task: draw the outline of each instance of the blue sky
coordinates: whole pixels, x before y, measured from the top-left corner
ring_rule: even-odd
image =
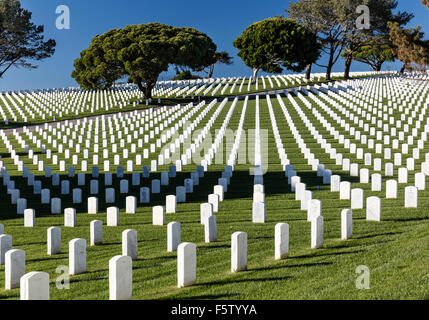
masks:
[[[31,71],[14,68],[7,72],[0,81],[0,91],[18,90],[44,88],[56,88],[73,86],[77,85],[70,75],[73,70],[73,62],[79,55],[82,50],[88,47],[93,36],[103,33],[113,28],[120,28],[130,24],[136,24],[156,22],[183,27],[187,26],[195,28],[209,35],[218,46],[218,50],[227,51],[234,57],[234,64],[230,66],[216,66],[214,77],[243,76],[251,76],[251,71],[241,60],[237,55],[237,51],[231,43],[252,23],[270,17],[283,14],[289,3],[295,1],[277,0],[259,1],[249,0],[217,0],[213,1],[195,0],[160,0],[156,1],[136,0],[21,0],[22,6],[33,13],[32,19],[35,23],[44,25],[46,38],[52,38],[57,41],[56,54],[52,57],[39,63],[39,68]],[[410,26],[422,25],[424,31],[429,34],[429,11],[420,4],[421,0],[399,0],[399,10],[411,12],[417,16],[411,21]],[[57,18],[56,9],[58,5],[66,5],[70,8],[71,16],[71,30],[57,30],[55,23]],[[368,66],[353,62],[352,71],[359,71],[368,70]],[[343,71],[344,62],[340,59],[335,66],[333,71]],[[384,64],[393,69],[400,69],[400,63]],[[174,73],[160,75],[162,80],[168,80]],[[324,68],[314,67],[313,72],[324,72]]]

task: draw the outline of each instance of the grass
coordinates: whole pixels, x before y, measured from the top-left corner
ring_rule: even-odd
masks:
[[[288,185],[279,161],[265,98],[260,100],[261,128],[269,131],[268,154],[269,171],[264,177],[267,208],[267,221],[264,225],[251,223],[252,209],[253,177],[248,174],[249,165],[237,165],[228,190],[217,214],[218,242],[204,244],[204,229],[200,222],[199,204],[206,201],[221,174],[223,166],[213,165],[191,195],[187,194],[187,203],[178,204],[178,213],[166,215],[166,222],[177,221],[182,223],[182,241],[197,243],[197,282],[195,286],[177,289],[177,268],[176,253],[166,252],[166,227],[152,226],[151,207],[165,202],[165,195],[174,194],[175,185],[183,185],[183,180],[195,169],[195,165],[184,166],[184,171],[170,181],[170,186],[162,188],[162,195],[152,195],[151,205],[139,206],[137,215],[124,214],[124,196],[120,197],[116,205],[121,208],[119,227],[106,227],[105,205],[101,202],[101,214],[87,215],[85,205],[77,206],[77,228],[62,228],[62,254],[47,257],[46,230],[52,226],[63,226],[63,216],[53,216],[48,213],[49,207],[36,206],[36,227],[23,228],[23,218],[15,216],[15,206],[9,206],[10,198],[3,187],[0,196],[2,222],[5,226],[5,233],[12,235],[14,248],[26,250],[26,271],[48,271],[51,278],[51,299],[108,299],[108,260],[121,252],[121,232],[126,229],[136,229],[138,233],[138,260],[133,262],[133,299],[140,299],[360,299],[428,299],[429,274],[428,269],[429,257],[427,246],[429,239],[429,195],[427,190],[419,192],[419,205],[418,209],[404,208],[404,185],[400,185],[397,199],[384,199],[385,183],[381,192],[370,192],[370,184],[360,184],[325,154],[307,129],[288,99],[283,100],[297,128],[307,145],[326,167],[353,183],[351,188],[364,188],[365,197],[373,195],[382,196],[382,222],[369,222],[365,220],[365,209],[353,210],[353,239],[340,241],[341,220],[340,211],[350,206],[350,201],[338,200],[338,193],[330,192],[329,187],[322,185],[322,178],[316,176],[301,153],[276,99],[271,98],[278,126],[288,157],[301,179],[313,193],[313,197],[322,200],[322,210],[325,221],[325,243],[322,249],[310,249],[310,223],[306,221],[306,212],[301,210]],[[75,238],[87,238],[87,273],[71,277],[70,290],[59,290],[55,287],[56,267],[68,264],[68,242]],[[248,232],[248,270],[237,274],[230,273],[230,248],[231,234],[237,231]],[[290,224],[290,255],[286,260],[274,261],[274,228],[277,222],[285,222]],[[96,219],[103,221],[104,244],[89,248],[89,222]],[[297,97],[295,98],[316,129],[340,152],[346,152]],[[356,290],[356,268],[361,265],[369,266],[370,273],[370,290]],[[255,129],[255,100],[249,100],[244,129]],[[239,101],[228,126],[233,130],[237,129],[244,101]],[[220,128],[231,104],[229,101],[211,128],[212,135]],[[19,299],[19,289],[7,291],[0,289],[0,299]],[[1,142],[0,151],[8,168],[12,165]],[[359,163],[359,169],[366,166],[352,154],[347,154],[352,163]],[[199,128],[203,127],[214,112],[216,105],[200,123]],[[319,107],[312,105],[334,125],[333,119]],[[32,190],[20,180],[20,187],[28,194]],[[70,206],[70,197],[63,197],[63,208]],[[354,138],[337,124],[337,129],[348,138]],[[120,180],[114,179],[114,186],[118,194]],[[415,163],[417,173],[424,155]],[[130,188],[130,193],[138,195],[138,188]],[[0,288],[4,288],[4,276],[0,276]],[[410,174],[408,185],[413,185],[414,176]],[[142,186],[149,186],[149,179],[143,179]],[[395,119],[400,119],[400,112],[394,112]],[[161,166],[158,171],[167,171],[167,166]],[[88,190],[84,189],[83,198],[88,197]],[[104,190],[102,176],[99,190]],[[0,266],[0,272],[4,275],[4,266]],[[160,177],[156,172],[150,179]],[[421,155],[429,151],[427,145]],[[28,203],[36,205],[35,198]],[[250,143],[250,153],[254,146]],[[60,189],[54,188],[57,195]],[[11,170],[12,176],[18,174]]]

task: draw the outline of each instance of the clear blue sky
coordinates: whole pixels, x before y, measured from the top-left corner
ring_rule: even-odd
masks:
[[[187,26],[195,28],[209,35],[218,46],[218,50],[227,51],[234,57],[234,64],[230,66],[216,66],[214,77],[243,76],[251,76],[251,70],[244,65],[232,44],[235,38],[241,34],[249,24],[267,18],[282,14],[290,1],[284,0],[269,0],[263,1],[245,0],[217,0],[213,1],[197,0],[160,0],[156,1],[136,0],[21,0],[22,6],[33,13],[32,19],[35,23],[44,25],[46,38],[54,38],[57,42],[56,52],[54,56],[40,63],[38,69],[30,71],[14,68],[7,72],[0,81],[0,91],[45,88],[57,88],[77,85],[70,76],[73,69],[73,62],[79,55],[82,50],[88,47],[93,36],[103,33],[113,28],[119,28],[131,24],[158,22],[183,27]],[[420,4],[421,0],[399,0],[399,9],[414,13],[416,17],[411,21],[410,26],[422,25],[424,31],[429,34],[429,11]],[[71,12],[71,30],[57,30],[55,24],[57,16],[55,12],[58,5],[68,5]],[[369,70],[366,65],[353,63],[352,71]],[[344,63],[341,59],[334,67],[334,71],[342,71]],[[400,64],[390,64],[392,69],[400,69]],[[313,72],[325,72],[322,68],[314,67]],[[162,74],[161,80],[167,79],[172,75]]]

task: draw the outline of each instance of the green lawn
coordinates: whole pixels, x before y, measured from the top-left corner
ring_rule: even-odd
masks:
[[[126,229],[136,229],[138,233],[138,260],[133,262],[133,299],[398,299],[428,299],[429,273],[429,190],[419,191],[419,205],[418,209],[404,208],[404,183],[398,186],[398,199],[384,199],[385,177],[383,177],[383,192],[372,192],[370,184],[360,184],[358,179],[341,170],[316,142],[287,98],[283,100],[300,134],[316,157],[343,180],[353,181],[352,188],[363,188],[365,197],[376,195],[382,198],[382,222],[369,222],[365,220],[365,209],[353,211],[353,240],[340,241],[341,222],[340,211],[350,206],[350,201],[339,200],[339,193],[333,193],[311,169],[298,146],[276,99],[272,96],[271,101],[284,146],[290,160],[301,179],[313,193],[313,197],[322,201],[322,211],[325,221],[325,243],[322,249],[310,249],[310,223],[306,221],[306,211],[301,211],[299,201],[295,201],[280,164],[265,98],[260,100],[261,129],[269,130],[268,153],[269,172],[264,176],[268,221],[264,224],[252,224],[253,177],[249,175],[249,165],[237,165],[228,190],[217,214],[218,242],[204,244],[204,229],[200,222],[199,204],[206,201],[223,169],[224,165],[212,165],[192,195],[187,194],[187,203],[178,204],[178,213],[167,215],[166,222],[177,221],[182,223],[182,242],[193,242],[197,244],[197,282],[195,286],[177,289],[177,266],[176,253],[166,252],[166,227],[152,226],[152,206],[164,204],[166,195],[175,193],[175,185],[183,185],[183,181],[196,166],[189,165],[166,187],[161,188],[162,195],[151,195],[151,204],[139,207],[136,215],[124,214],[125,196],[120,196],[117,205],[121,209],[119,227],[107,227],[104,200],[104,178],[100,177],[100,214],[86,215],[86,205],[75,206],[78,211],[76,228],[62,228],[62,254],[47,256],[46,231],[50,226],[64,226],[64,217],[49,215],[49,206],[36,206],[36,228],[23,228],[23,219],[15,214],[16,206],[11,206],[4,186],[0,195],[0,207],[6,234],[13,235],[13,248],[26,250],[26,271],[49,271],[51,279],[51,299],[108,299],[108,260],[121,252],[121,232]],[[75,238],[85,238],[87,242],[87,273],[71,277],[70,290],[58,290],[55,285],[56,267],[68,264],[68,242]],[[230,273],[230,255],[231,235],[238,230],[248,232],[248,271],[235,274]],[[274,260],[274,227],[279,221],[290,224],[290,257],[280,261]],[[103,221],[104,245],[89,248],[89,223],[95,219]],[[346,152],[296,96],[294,98],[319,132],[340,152]],[[355,284],[358,275],[354,272],[359,265],[368,265],[370,272],[370,290],[357,290]],[[255,100],[249,100],[244,129],[255,129]],[[238,126],[244,102],[239,100],[228,127],[235,130]],[[212,135],[220,128],[232,103],[228,102],[211,128]],[[0,297],[4,299],[19,299],[19,289],[7,291],[0,289]],[[7,168],[12,165],[4,145],[0,141],[0,152]],[[429,148],[427,144],[416,164],[417,173]],[[332,125],[335,121],[317,105],[312,104]],[[352,163],[359,163],[359,169],[366,166],[352,154],[347,154]],[[199,128],[203,127],[216,109],[217,104],[200,123]],[[20,179],[19,188],[29,193],[32,189]],[[63,208],[71,206],[71,195],[63,198]],[[4,288],[4,266],[1,265],[0,288]],[[353,137],[337,125],[337,129],[348,138]],[[138,196],[138,188],[130,186],[130,193]],[[36,202],[37,195],[29,199],[29,208]],[[414,174],[410,173],[408,186],[414,184]],[[119,179],[114,178],[115,189],[119,194]],[[142,186],[150,186],[150,179],[142,179]],[[169,170],[167,165],[158,167],[159,172]],[[87,188],[83,193],[83,199],[89,196]],[[395,119],[400,119],[400,112],[394,112]],[[48,181],[38,177],[46,187]],[[54,194],[59,195],[59,188],[55,187]],[[419,135],[424,129],[423,125],[419,130]],[[150,177],[159,178],[157,173]],[[12,175],[19,174],[11,170]]]

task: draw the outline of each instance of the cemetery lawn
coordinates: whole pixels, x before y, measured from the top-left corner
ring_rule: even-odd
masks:
[[[358,178],[349,176],[316,143],[286,97],[283,100],[304,140],[319,159],[335,173],[352,182],[353,188],[364,188],[365,198],[374,195],[382,197],[382,222],[370,222],[365,220],[365,209],[353,210],[353,238],[346,241],[340,240],[341,223],[340,210],[350,207],[350,200],[339,200],[338,192],[332,192],[308,165],[300,151],[276,99],[271,97],[276,120],[289,158],[308,190],[314,191],[314,198],[322,200],[322,212],[325,220],[324,249],[310,249],[310,224],[307,220],[306,211],[301,211],[284,175],[284,170],[280,165],[266,100],[260,99],[261,129],[269,129],[268,158],[269,170],[264,179],[267,207],[266,224],[252,224],[253,176],[249,176],[249,165],[237,165],[217,216],[218,242],[204,244],[204,229],[200,222],[200,203],[206,202],[223,169],[224,165],[212,165],[192,194],[187,194],[187,203],[178,204],[178,213],[166,215],[166,223],[177,221],[182,223],[182,242],[193,242],[197,244],[197,283],[190,287],[177,289],[177,255],[166,251],[167,227],[152,226],[152,206],[165,204],[165,195],[174,194],[176,185],[183,185],[183,180],[195,169],[195,165],[187,166],[168,187],[162,187],[162,195],[151,195],[151,204],[139,207],[136,215],[124,214],[125,196],[120,195],[116,206],[121,207],[119,227],[106,227],[106,205],[100,204],[100,213],[91,216],[85,213],[85,204],[79,207],[73,206],[70,198],[64,199],[62,208],[75,207],[78,211],[76,228],[64,228],[64,215],[54,216],[47,214],[49,206],[36,207],[36,227],[23,228],[23,217],[16,218],[16,206],[9,205],[11,197],[2,191],[0,195],[1,222],[5,227],[5,233],[13,236],[13,248],[26,251],[26,271],[44,271],[49,273],[51,281],[50,292],[52,300],[91,299],[109,299],[108,263],[111,258],[121,254],[121,234],[124,229],[135,229],[138,233],[138,259],[133,262],[133,299],[265,299],[429,299],[429,209],[429,190],[419,191],[419,208],[404,208],[404,183],[399,186],[397,199],[385,199],[385,183],[381,192],[372,192],[370,184],[360,184]],[[55,285],[57,267],[68,264],[68,242],[75,238],[87,239],[87,273],[70,277],[70,290],[58,290]],[[230,270],[231,235],[237,231],[248,232],[248,271],[232,274]],[[274,261],[274,227],[279,221],[290,224],[290,254],[288,259]],[[52,226],[62,227],[62,253],[51,257],[46,254],[47,229]],[[103,245],[89,247],[89,225],[92,220],[103,220]],[[356,267],[366,265],[370,271],[370,290],[356,290]],[[306,108],[306,114],[315,126],[339,152],[346,152]],[[0,266],[0,299],[19,299],[19,289],[4,291],[4,266]],[[250,99],[243,130],[255,129],[255,101]],[[238,127],[243,101],[239,101],[228,126],[234,130]],[[212,135],[221,126],[229,108],[224,108],[212,127]],[[119,179],[114,178],[114,186],[119,196]],[[83,200],[90,196],[88,189],[83,189]],[[352,159],[361,169],[364,160]],[[424,160],[422,156],[416,163],[416,172]],[[168,166],[158,166],[159,171],[167,171]],[[143,179],[143,186],[149,186],[149,179]],[[135,195],[137,190],[130,187],[130,191]],[[407,185],[413,185],[413,175]],[[349,132],[340,132],[349,138]],[[429,151],[427,144],[423,154]],[[397,180],[397,168],[393,178]],[[100,191],[105,187],[100,182]],[[305,106],[297,99],[300,106]]]

